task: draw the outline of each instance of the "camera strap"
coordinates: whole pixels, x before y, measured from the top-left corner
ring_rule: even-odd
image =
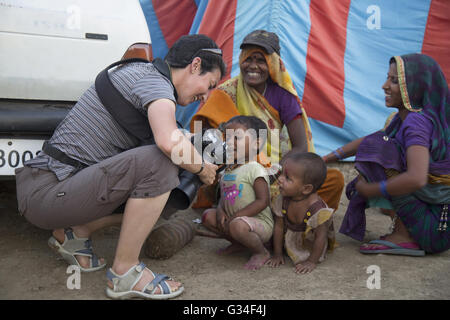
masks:
[[[121,126],[124,130],[138,139],[142,145],[154,144],[154,138],[147,118],[136,109],[117,89],[113,84],[109,76],[108,71],[112,68],[122,64],[137,62],[142,62],[149,63],[148,60],[137,58],[133,58],[115,62],[99,73],[95,80],[95,88],[100,100],[106,109]]]
[[[109,76],[108,72],[111,68],[128,63],[139,62],[149,63],[149,61],[141,58],[132,58],[115,62],[100,72],[95,81],[95,87],[101,102],[113,117],[122,127],[126,131],[138,139],[141,145],[147,145],[155,143],[152,131],[148,121],[148,118],[136,109],[135,106],[122,95],[113,84]],[[165,77],[171,82],[174,89],[174,94],[176,100],[177,98],[177,93],[171,79],[170,69],[167,63],[159,58],[157,58],[152,61],[153,66]]]

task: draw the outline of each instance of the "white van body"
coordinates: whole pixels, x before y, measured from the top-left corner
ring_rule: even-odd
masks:
[[[108,65],[120,59],[130,45],[138,42],[151,43],[149,32],[145,18],[138,0],[1,0],[0,5],[0,176],[14,176],[14,170],[41,149],[43,141],[50,136],[55,127],[88,87],[93,84],[97,74]]]

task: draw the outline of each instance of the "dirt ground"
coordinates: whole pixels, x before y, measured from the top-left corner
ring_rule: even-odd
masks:
[[[248,271],[242,268],[249,257],[249,253],[241,253],[230,256],[218,256],[214,251],[227,245],[226,240],[197,236],[186,246],[168,260],[151,260],[142,253],[142,260],[156,272],[168,274],[184,284],[185,291],[178,299],[204,300],[209,299],[253,300],[280,299],[284,300],[315,299],[450,299],[450,278],[448,274],[450,266],[450,252],[422,257],[414,257],[383,255],[364,255],[357,252],[360,243],[337,232],[337,240],[340,245],[333,253],[310,274],[300,275],[294,273],[292,263],[286,258],[286,264],[275,269],[266,266],[257,271]],[[106,278],[104,270],[91,273],[81,273],[80,288],[69,289],[67,285],[68,278],[73,274],[66,273],[68,265],[53,253],[46,244],[51,231],[37,229],[16,213],[14,183],[0,181],[0,299],[87,299],[91,300],[106,299],[105,292]],[[98,255],[107,259],[109,268],[112,262],[119,233],[119,227],[112,227],[95,233],[92,238],[94,249]],[[374,239],[388,232],[390,219],[378,211],[371,209],[367,215],[367,227],[366,240]],[[368,289],[367,280],[372,274],[367,272],[368,267],[374,265],[379,267],[381,277],[379,289]],[[339,229],[348,201],[343,194],[340,207],[335,216],[335,227]],[[190,221],[200,217],[201,211],[189,210],[176,212],[173,217],[182,217]],[[336,165],[345,175],[347,184],[355,174],[351,164]]]

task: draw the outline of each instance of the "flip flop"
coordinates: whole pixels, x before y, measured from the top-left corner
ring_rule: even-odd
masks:
[[[379,245],[373,248],[362,245],[359,250],[361,253],[368,254],[373,254],[377,253],[401,255],[414,256],[425,256],[425,251],[420,249],[420,248],[417,244],[410,242],[396,244],[389,241],[383,240],[372,240],[367,244],[374,244]]]

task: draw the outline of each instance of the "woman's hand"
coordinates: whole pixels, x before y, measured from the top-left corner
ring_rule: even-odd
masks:
[[[199,177],[202,182],[206,185],[210,185],[214,183],[216,176],[216,172],[218,168],[218,166],[210,163],[208,162],[204,162],[203,165],[203,170],[200,172]]]
[[[216,223],[217,227],[221,232],[225,234],[226,232],[227,219],[225,211],[219,206],[217,209],[216,214]]]

